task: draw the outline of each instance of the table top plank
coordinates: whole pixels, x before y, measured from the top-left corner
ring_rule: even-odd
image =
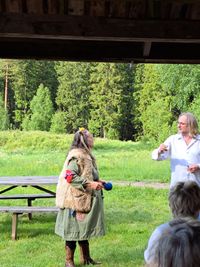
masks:
[[[58,181],[58,177],[56,176],[1,176],[0,179],[0,186],[3,185],[40,185],[56,185]]]

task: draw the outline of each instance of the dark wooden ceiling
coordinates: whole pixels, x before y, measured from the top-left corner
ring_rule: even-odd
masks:
[[[200,1],[188,0],[178,0],[174,1],[168,0],[0,0],[0,58],[14,58],[45,59],[79,61],[138,62],[177,63],[200,63]]]

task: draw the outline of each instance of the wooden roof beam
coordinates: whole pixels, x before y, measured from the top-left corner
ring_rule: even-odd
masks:
[[[121,19],[102,18],[83,16],[77,16],[37,15],[25,15],[21,16],[16,14],[9,15],[1,14],[0,19],[0,36],[3,37],[36,38],[41,38],[79,40],[117,41],[137,41],[150,42],[154,41],[173,42],[185,42],[200,43],[200,21],[179,21],[145,20],[145,21]]]

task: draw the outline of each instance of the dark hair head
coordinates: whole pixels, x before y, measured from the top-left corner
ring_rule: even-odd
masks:
[[[188,181],[186,182],[182,182],[178,183],[170,190],[169,197],[169,204],[172,211],[174,217],[187,217],[191,216],[196,218],[198,216],[200,209],[200,189],[196,182],[192,181]]]
[[[80,148],[88,150],[91,148],[89,144],[89,138],[91,138],[92,134],[87,130],[85,128],[81,128],[75,133],[74,137],[71,147],[71,149],[76,148]]]
[[[157,267],[199,267],[200,263],[200,222],[196,220],[193,220],[185,218],[176,222],[172,221],[170,230],[161,237],[159,241],[159,245],[157,248],[158,263]]]

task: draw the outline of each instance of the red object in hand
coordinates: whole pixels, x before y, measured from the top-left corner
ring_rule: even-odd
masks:
[[[66,173],[65,178],[69,184],[70,183],[71,183],[74,175],[71,170],[66,170]]]

